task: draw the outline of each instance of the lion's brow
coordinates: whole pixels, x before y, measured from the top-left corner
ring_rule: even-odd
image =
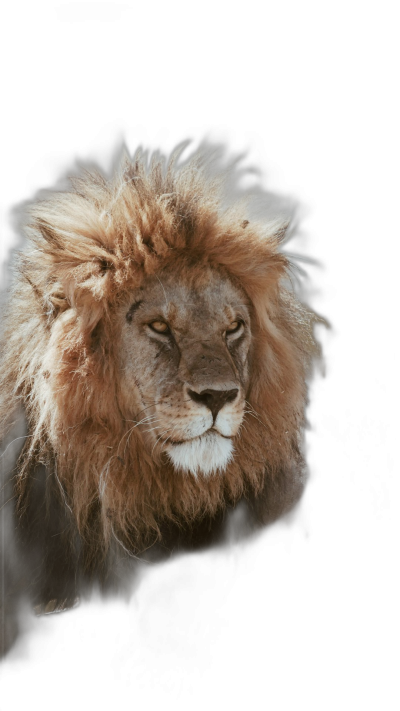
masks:
[[[143,301],[144,300],[140,300],[138,301],[133,303],[129,309],[128,314],[130,314],[132,317],[134,314],[141,305],[142,305]]]

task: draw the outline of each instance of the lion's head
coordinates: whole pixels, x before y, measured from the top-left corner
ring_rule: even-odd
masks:
[[[232,283],[228,276],[204,265],[199,269],[178,267],[147,279],[117,311],[120,347],[120,408],[133,427],[140,427],[143,438],[154,455],[161,457],[164,453],[177,471],[202,475],[222,474],[234,455],[234,442],[243,421],[249,377],[249,360],[252,337],[249,301],[244,292]]]
[[[120,168],[110,180],[93,169],[72,180],[72,190],[54,193],[32,205],[26,227],[27,245],[19,257],[17,276],[10,303],[1,356],[1,419],[4,424],[20,402],[26,411],[29,434],[18,464],[17,491],[22,511],[34,470],[44,465],[84,539],[106,548],[113,535],[131,549],[139,550],[158,539],[164,522],[181,525],[214,515],[243,497],[262,500],[266,516],[274,516],[293,502],[304,469],[300,449],[306,394],[305,380],[315,345],[312,333],[313,315],[299,303],[287,280],[289,261],[279,249],[287,227],[286,221],[249,222],[244,204],[223,207],[221,192],[223,177],[211,178],[200,152],[184,165],[176,154],[168,163],[156,155],[148,166],[144,154],[124,158]]]

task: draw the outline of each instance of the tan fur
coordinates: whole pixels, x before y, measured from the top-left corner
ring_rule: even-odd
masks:
[[[302,462],[299,450],[306,395],[305,381],[311,358],[316,352],[312,331],[314,317],[284,284],[290,265],[280,249],[287,225],[281,222],[265,224],[249,222],[243,204],[222,208],[221,192],[224,176],[212,179],[199,151],[188,164],[180,165],[178,153],[167,163],[157,155],[147,167],[143,154],[124,158],[118,171],[109,181],[93,169],[72,180],[72,191],[57,192],[31,206],[26,248],[21,253],[5,324],[0,367],[0,439],[4,436],[13,414],[21,401],[28,417],[29,435],[18,464],[18,492],[21,509],[28,481],[37,462],[45,463],[59,484],[60,494],[72,510],[83,538],[106,550],[113,532],[128,548],[139,551],[157,541],[163,521],[190,522],[215,513],[245,496],[258,495],[270,481],[271,492],[283,469],[301,476]],[[178,472],[140,427],[132,428],[133,400],[127,405],[121,367],[121,332],[124,313],[139,289],[175,275],[180,284],[198,283],[198,289],[211,272],[230,285],[246,299],[251,317],[251,346],[247,362],[246,411],[235,441],[235,456],[224,473],[206,477]],[[138,363],[138,377],[145,388],[143,363]],[[178,397],[173,408],[176,416],[183,406]],[[277,504],[280,510],[291,503],[289,491],[286,502]]]

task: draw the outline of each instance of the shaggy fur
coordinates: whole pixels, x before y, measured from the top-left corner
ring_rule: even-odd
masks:
[[[18,522],[29,516],[37,482],[42,475],[43,531],[46,506],[58,506],[66,523],[66,547],[78,546],[83,568],[93,570],[105,560],[113,539],[135,555],[162,539],[165,530],[191,530],[196,523],[212,519],[244,497],[262,520],[271,520],[292,505],[301,491],[304,466],[301,451],[307,376],[312,358],[317,351],[313,335],[314,315],[302,305],[288,285],[289,259],[279,250],[288,224],[278,221],[265,224],[248,221],[245,203],[222,206],[224,176],[210,177],[210,167],[199,152],[187,163],[179,163],[179,151],[168,162],[156,155],[149,163],[140,151],[132,160],[126,155],[110,180],[94,169],[72,180],[71,191],[56,192],[30,206],[26,230],[27,244],[19,255],[2,338],[0,369],[0,441],[5,441],[22,406],[29,430],[14,474]],[[251,309],[252,346],[246,412],[233,452],[225,446],[225,471],[204,476],[178,468],[186,456],[184,450],[174,458],[153,456],[140,430],[127,423],[121,405],[118,334],[115,325],[117,312],[147,280],[173,270],[195,276],[210,268],[227,278],[246,296]],[[109,457],[129,430],[129,443],[122,456]]]

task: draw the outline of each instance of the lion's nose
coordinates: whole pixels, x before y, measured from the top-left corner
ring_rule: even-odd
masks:
[[[227,403],[234,401],[236,399],[238,392],[238,388],[228,390],[224,391],[222,390],[206,389],[198,393],[189,389],[188,393],[190,397],[194,402],[205,405],[212,413],[214,422],[220,409]]]

